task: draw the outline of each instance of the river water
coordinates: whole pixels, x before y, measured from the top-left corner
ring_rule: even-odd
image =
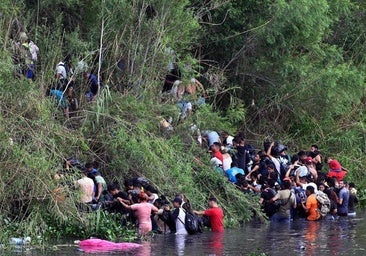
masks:
[[[90,254],[82,251],[70,240],[70,244],[57,245],[53,246],[53,250],[42,251],[35,249],[28,249],[26,255],[77,255],[81,256],[90,255],[124,255],[128,256],[137,255],[145,256],[154,255],[206,255],[208,256],[219,255],[304,255],[308,256],[317,255],[327,256],[328,255],[366,255],[366,213],[364,212],[353,218],[347,217],[343,217],[336,220],[311,222],[304,220],[296,220],[289,224],[278,224],[246,223],[243,227],[235,229],[228,229],[223,233],[215,233],[207,231],[201,234],[195,235],[180,236],[176,235],[155,235],[150,242],[139,242],[143,245],[138,249],[130,251],[99,252]],[[15,254],[24,253],[24,251]]]

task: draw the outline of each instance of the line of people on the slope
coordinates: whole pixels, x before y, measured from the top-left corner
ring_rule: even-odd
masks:
[[[87,88],[85,92],[79,92],[84,95],[86,102],[90,102],[94,101],[100,89],[103,85],[99,80],[96,75],[89,71],[88,65],[83,61],[78,62],[75,68],[73,68],[71,56],[67,55],[64,60],[57,63],[55,70],[55,81],[50,84],[46,92],[47,97],[49,95],[56,99],[56,105],[63,111],[66,118],[69,118],[70,113],[75,113],[79,108],[79,102],[76,95],[76,87],[82,83],[78,78],[82,77],[87,85]],[[12,43],[12,56],[15,67],[17,77],[35,80],[37,72],[40,68],[39,47],[29,38],[25,32],[20,32],[18,41]]]
[[[79,190],[77,208],[83,212],[90,212],[100,209],[121,214],[121,225],[126,225],[128,221],[137,225],[139,235],[145,235],[151,231],[158,233],[162,233],[187,234],[186,219],[186,215],[199,215],[203,218],[196,217],[200,225],[204,225],[211,228],[212,231],[223,232],[224,228],[223,220],[224,216],[222,209],[218,206],[216,198],[212,197],[208,199],[208,210],[200,211],[193,210],[189,201],[183,194],[177,194],[172,202],[173,210],[170,206],[170,203],[164,195],[158,196],[158,192],[144,177],[138,177],[130,179],[126,179],[124,184],[125,188],[123,190],[118,183],[111,183],[108,185],[98,169],[98,164],[95,162],[83,165],[76,159],[70,158],[66,160],[64,168],[56,173],[55,177],[61,185],[72,187]],[[72,180],[75,174],[79,174],[80,178],[75,181]]]
[[[219,134],[215,131],[205,131],[201,133],[202,139],[202,145],[207,145],[211,156],[211,161],[218,172],[227,176],[228,180],[234,184],[244,193],[254,193],[260,195],[260,204],[267,216],[274,221],[280,221],[303,217],[309,220],[316,220],[324,218],[334,218],[338,216],[352,216],[356,214],[355,207],[358,202],[357,191],[354,183],[345,181],[348,170],[342,166],[337,160],[329,158],[324,162],[317,145],[313,144],[308,152],[302,150],[292,156],[287,153],[287,147],[277,142],[265,142],[262,149],[258,150],[246,143],[243,135],[231,136],[226,132]],[[327,162],[327,170],[323,171],[324,167]]]
[[[103,84],[99,80],[96,75],[90,72],[87,64],[83,61],[78,62],[75,68],[73,67],[70,54],[65,59],[57,64],[55,70],[55,75],[56,81],[50,85],[46,94],[54,97],[57,101],[57,106],[62,109],[66,118],[69,118],[70,113],[76,113],[77,110],[79,110],[79,102],[76,94],[78,86],[83,82],[77,79],[82,77],[87,85],[87,88],[85,92],[78,92],[84,95],[86,102],[93,102],[96,98],[99,92],[103,88]]]

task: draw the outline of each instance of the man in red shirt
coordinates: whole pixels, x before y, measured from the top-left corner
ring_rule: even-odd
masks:
[[[210,219],[211,230],[215,232],[223,232],[224,230],[223,220],[224,216],[223,211],[218,205],[217,203],[217,199],[214,197],[212,197],[208,199],[208,203],[209,209],[208,209],[204,211],[192,211],[196,214],[199,215],[205,215],[209,217]]]
[[[221,144],[217,142],[214,143],[214,144],[210,146],[211,154],[212,156],[217,158],[218,159],[222,162],[223,162],[223,156],[221,152],[220,153]]]

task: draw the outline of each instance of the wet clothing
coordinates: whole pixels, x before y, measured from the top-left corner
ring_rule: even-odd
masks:
[[[151,216],[152,208],[154,207],[152,204],[145,202],[141,203],[131,205],[131,209],[134,211],[137,218],[138,219],[139,235],[144,235],[148,233],[150,231],[152,231],[152,224],[150,216]]]
[[[278,199],[276,200],[280,200],[280,205],[277,213],[276,213],[271,217],[271,221],[278,222],[289,222],[291,218],[291,212],[290,212],[292,205],[294,205],[296,201],[294,194],[289,190],[287,188],[286,190],[282,190],[278,191],[277,196],[278,194]]]
[[[176,233],[174,234],[188,234],[188,233],[185,227],[185,218],[186,214],[184,209],[180,207],[175,209],[172,214],[172,218],[175,222],[176,226]]]
[[[204,215],[208,216],[210,218],[211,230],[215,232],[223,232],[224,230],[223,220],[224,216],[223,211],[222,209],[218,207],[213,207],[215,208],[210,208],[204,211]]]
[[[316,193],[309,195],[306,200],[306,208],[308,208],[308,211],[307,220],[311,221],[320,219],[321,216],[319,211],[318,208],[318,202],[316,198]]]
[[[337,214],[341,216],[347,216],[348,212],[349,196],[349,190],[347,188],[343,187],[339,192],[338,194],[339,200],[342,199],[343,199],[342,204],[338,204],[337,210]]]

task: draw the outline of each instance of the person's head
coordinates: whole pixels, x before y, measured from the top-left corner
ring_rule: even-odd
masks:
[[[308,156],[309,157],[306,157],[304,161],[305,163],[305,165],[312,165],[312,157]]]
[[[301,150],[302,151],[299,151],[297,155],[298,155],[299,159],[300,162],[305,163],[305,159],[307,158],[307,153],[305,151]]]
[[[154,193],[158,193],[158,191],[150,185],[148,184],[144,186],[144,190],[146,194],[150,196],[150,195]]]
[[[133,190],[133,180],[132,179],[129,179],[125,180],[124,184],[127,191],[128,190]]]
[[[324,192],[326,188],[324,183],[320,183],[318,186],[318,190]]]
[[[85,168],[90,172],[92,171],[93,167],[93,163],[89,162],[85,164]]]
[[[265,152],[262,150],[260,150],[260,152],[259,150],[257,154],[259,155],[260,159],[260,160],[264,160],[267,156]]]
[[[210,147],[210,148],[212,152],[216,152],[220,151],[221,145],[219,142],[214,142]]]
[[[291,158],[291,163],[294,164],[298,162],[299,161],[299,157],[298,154],[294,154]]]
[[[28,37],[26,33],[24,32],[20,32],[19,37],[21,43],[24,43],[28,41]]]
[[[138,201],[141,202],[146,202],[148,199],[148,197],[146,193],[142,192],[140,192],[138,197]]]
[[[315,152],[318,151],[318,146],[316,144],[312,144],[314,145],[311,145],[311,152]]]
[[[208,200],[208,205],[210,208],[217,207],[217,199],[214,197],[210,197]]]
[[[350,189],[352,188],[356,188],[356,186],[354,182],[350,182],[348,185]]]
[[[248,181],[244,179],[245,180],[241,180],[240,185],[241,188],[247,188],[249,185]]]
[[[222,131],[221,134],[222,138],[224,139],[228,138],[229,134],[227,131]]]
[[[141,188],[141,182],[137,179],[133,179],[133,189],[140,190]]]
[[[118,183],[111,183],[113,184],[109,184],[107,190],[108,188],[108,192],[113,196],[119,193],[120,191],[120,187]]]
[[[153,204],[153,205],[159,209],[164,205],[162,199],[159,198],[155,200]]]
[[[257,153],[256,153],[253,159],[254,162],[256,163],[260,162],[261,158],[259,154]]]
[[[307,196],[308,196],[315,193],[315,188],[313,186],[309,185],[306,187],[306,192]]]
[[[329,187],[334,188],[338,187],[338,182],[336,178],[334,177],[330,178],[328,178],[327,181],[327,185],[328,183]]]
[[[89,172],[85,167],[80,167],[82,168],[79,168],[80,173],[82,176],[86,176],[90,173]]]
[[[284,180],[282,184],[282,188],[285,189],[290,189],[291,187],[291,181],[287,180]]]
[[[180,197],[175,197],[173,201],[173,204],[174,208],[177,208],[181,207],[182,203],[182,198]]]
[[[270,172],[275,172],[275,165],[272,163],[268,163],[267,166],[267,170]]]
[[[182,193],[178,193],[178,195],[177,193],[175,197],[178,197],[182,199],[182,203],[189,202],[189,201],[186,196]]]
[[[342,180],[338,182],[339,188],[341,188],[345,187],[346,183],[346,182]]]

